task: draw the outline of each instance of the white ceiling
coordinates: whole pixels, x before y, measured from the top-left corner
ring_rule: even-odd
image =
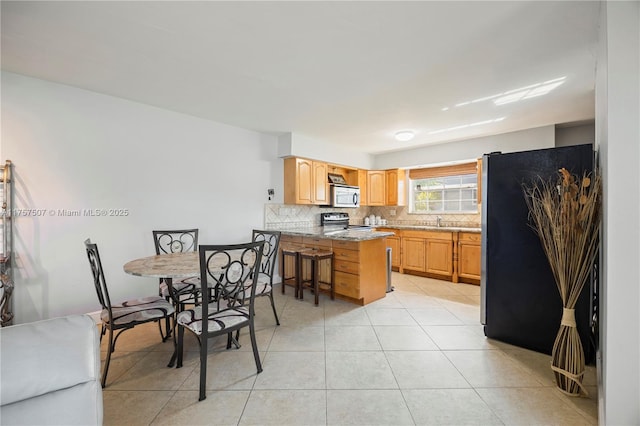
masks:
[[[567,1],[451,2],[334,2],[169,2],[165,1],[121,2],[1,2],[1,69],[57,82],[254,130],[278,134],[288,132],[376,153],[554,124],[586,120],[594,117],[594,80],[600,3]],[[441,111],[445,107],[561,77],[566,77],[565,83],[547,95],[499,106],[489,100]],[[417,137],[409,142],[396,142],[392,135],[403,128],[415,130]],[[503,121],[433,134],[429,132],[503,117]]]

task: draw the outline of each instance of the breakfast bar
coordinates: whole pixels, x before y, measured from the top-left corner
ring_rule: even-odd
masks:
[[[386,245],[385,238],[394,234],[389,232],[379,232],[371,230],[347,230],[326,232],[325,227],[308,227],[304,228],[277,229],[282,233],[280,244],[281,250],[298,250],[306,248],[327,249],[332,250],[334,254],[333,266],[323,265],[320,271],[321,280],[328,281],[331,274],[330,267],[334,268],[334,281],[336,297],[358,304],[365,305],[386,296],[387,284]],[[284,276],[291,276],[295,274],[295,262],[285,259]],[[309,276],[310,271],[304,268],[300,273],[305,279]]]

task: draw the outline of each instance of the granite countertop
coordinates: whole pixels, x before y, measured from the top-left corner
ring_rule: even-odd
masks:
[[[394,234],[390,232],[385,232],[375,231],[370,229],[366,230],[353,230],[355,229],[325,232],[323,226],[316,226],[318,227],[278,228],[274,228],[271,230],[279,230],[283,235],[298,236],[332,239],[336,240],[359,241],[364,241],[382,238],[389,236],[393,236]]]
[[[432,231],[455,232],[459,232],[480,233],[482,228],[462,227],[455,227],[443,226],[439,227],[435,226],[415,225],[388,225],[375,225],[376,228],[392,229],[405,230],[425,230]]]

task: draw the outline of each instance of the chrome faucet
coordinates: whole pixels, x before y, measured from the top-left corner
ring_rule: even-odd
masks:
[[[441,222],[442,218],[441,216],[437,216],[437,227],[441,227]]]

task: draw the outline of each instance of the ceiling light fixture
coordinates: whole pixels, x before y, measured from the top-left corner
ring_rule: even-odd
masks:
[[[415,133],[413,131],[409,130],[402,130],[404,131],[400,131],[395,134],[395,139],[403,142],[408,141],[414,138],[415,137]]]

